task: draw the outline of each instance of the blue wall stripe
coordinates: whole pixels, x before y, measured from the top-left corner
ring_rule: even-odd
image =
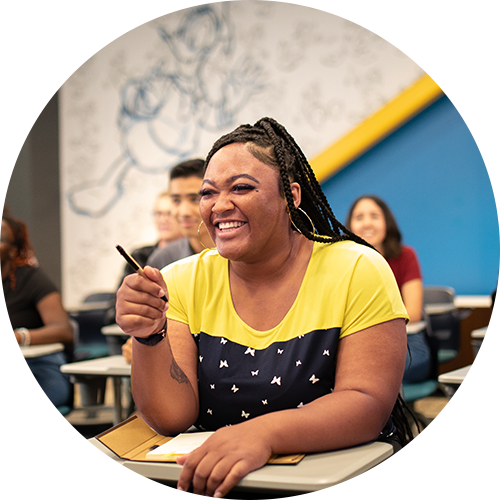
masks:
[[[443,97],[364,155],[339,172],[323,184],[323,188],[338,219],[344,222],[350,204],[359,195],[368,193],[380,195],[386,201],[394,213],[403,236],[404,242],[414,247],[418,253],[426,285],[447,285],[455,288],[457,294],[489,294],[496,288],[499,269],[499,227],[493,192],[486,168],[472,135],[456,109],[447,97]]]

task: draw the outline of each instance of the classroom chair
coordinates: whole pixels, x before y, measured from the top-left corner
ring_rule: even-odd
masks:
[[[430,420],[426,416],[415,409],[415,401],[431,396],[438,389],[437,374],[437,342],[428,335],[429,329],[429,322],[427,318],[425,333],[432,352],[432,363],[431,376],[425,381],[409,384],[403,384],[402,391],[404,399],[416,421],[415,434],[420,434],[424,440],[430,441],[438,444],[436,451],[421,467],[417,468],[408,467],[405,472],[405,487],[407,495],[416,498],[423,496],[429,492],[450,486],[454,483],[457,475],[446,455],[443,444],[437,435]],[[409,415],[410,422],[412,417]]]
[[[82,308],[71,313],[72,318],[78,322],[80,331],[79,342],[75,349],[75,361],[87,359],[93,359],[110,355],[105,337],[101,334],[101,329],[105,324],[105,319],[106,313],[113,303],[115,294],[112,292],[97,292],[89,295],[84,299]]]
[[[430,336],[433,340],[437,349],[437,356],[438,364],[446,363],[457,357],[460,347],[460,324],[461,320],[470,315],[470,310],[459,311],[454,305],[455,291],[452,287],[444,286],[426,286],[424,289],[424,306],[450,305],[451,307],[441,313],[435,313],[429,314],[430,320]]]

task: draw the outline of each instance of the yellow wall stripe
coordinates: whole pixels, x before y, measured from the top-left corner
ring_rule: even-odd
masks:
[[[309,162],[319,182],[325,181],[335,173],[346,166],[400,127],[445,94],[427,74],[413,84],[343,137]]]

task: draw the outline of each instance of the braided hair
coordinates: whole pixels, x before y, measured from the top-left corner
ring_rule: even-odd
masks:
[[[372,248],[366,241],[349,230],[337,220],[318,181],[311,167],[304,154],[293,138],[281,124],[268,116],[257,121],[254,125],[246,124],[240,126],[217,140],[208,154],[205,161],[205,172],[211,159],[216,152],[226,146],[235,143],[247,144],[248,151],[260,161],[278,170],[280,182],[280,192],[286,203],[292,226],[298,229],[304,236],[310,240],[322,243],[332,243],[345,240],[350,240]],[[391,415],[397,430],[399,441],[404,445],[414,438],[412,429],[407,416],[412,414],[399,393]],[[310,220],[295,206],[291,188],[291,182],[297,182],[301,187],[301,201],[300,208],[308,214]]]
[[[248,143],[248,150],[258,159],[264,163],[277,169],[279,175],[281,193],[285,200],[292,224],[308,239],[323,243],[331,243],[344,240],[350,240],[369,246],[369,244],[346,228],[336,219],[316,177],[304,154],[293,138],[282,125],[271,118],[262,118],[253,125],[246,124],[223,136],[215,142],[205,161],[205,170],[214,154],[220,149],[232,143]],[[297,182],[301,187],[302,194],[300,208],[311,218],[310,222],[300,209],[295,206],[291,189],[291,182]]]
[[[8,224],[13,234],[14,240],[11,244],[16,249],[17,253],[15,257],[11,261],[11,266],[9,272],[10,284],[11,289],[15,289],[16,283],[15,272],[18,267],[27,266],[37,266],[38,263],[34,253],[33,247],[29,239],[28,232],[26,224],[22,221],[6,215],[3,215],[2,220]]]

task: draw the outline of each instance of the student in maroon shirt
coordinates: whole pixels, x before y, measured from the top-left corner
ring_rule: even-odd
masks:
[[[363,195],[354,201],[349,211],[346,226],[356,234],[369,243],[385,257],[394,274],[411,322],[421,321],[423,308],[423,282],[417,255],[411,247],[402,244],[402,237],[394,216],[385,202],[376,196],[370,195]],[[423,331],[415,334],[408,334],[408,342],[410,353],[407,357],[405,373],[403,382],[418,382],[426,379],[429,375],[431,367],[431,359],[430,350]]]

